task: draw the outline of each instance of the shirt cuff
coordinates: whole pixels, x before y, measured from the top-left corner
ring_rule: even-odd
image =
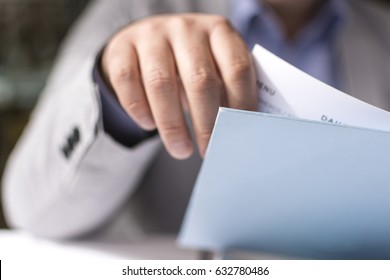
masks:
[[[118,101],[114,96],[114,94],[110,89],[103,78],[100,68],[100,64],[102,53],[101,51],[97,56],[93,69],[93,74],[92,72],[93,79],[98,89],[101,101],[103,125],[105,132],[111,136],[114,140],[127,147],[133,147],[145,140],[157,134],[157,130],[151,131],[146,131],[139,127],[126,112],[121,106]]]

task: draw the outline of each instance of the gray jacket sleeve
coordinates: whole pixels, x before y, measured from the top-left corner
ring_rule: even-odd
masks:
[[[69,238],[82,235],[96,228],[110,217],[135,189],[156,152],[161,146],[158,136],[147,140],[131,149],[125,148],[118,144],[105,133],[102,126],[100,102],[98,94],[92,80],[92,68],[96,54],[113,34],[120,28],[135,19],[147,14],[147,1],[129,1],[115,0],[93,2],[74,26],[62,47],[52,74],[26,129],[9,160],[3,178],[3,198],[4,210],[8,223],[13,227],[25,229],[39,236],[51,238]]]

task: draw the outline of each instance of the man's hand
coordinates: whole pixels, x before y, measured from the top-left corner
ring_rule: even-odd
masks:
[[[173,157],[180,159],[188,158],[193,153],[193,146],[183,111],[189,109],[200,153],[203,157],[208,144],[219,106],[250,110],[256,110],[258,105],[256,92],[255,73],[250,53],[242,39],[225,18],[219,16],[196,14],[181,14],[150,17],[131,24],[116,34],[109,43],[103,54],[102,67],[106,79],[113,88],[120,103],[133,120],[145,130],[157,129],[166,148]]]

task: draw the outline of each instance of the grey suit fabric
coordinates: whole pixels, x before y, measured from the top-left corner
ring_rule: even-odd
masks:
[[[153,14],[188,12],[204,12],[230,16],[230,2],[225,0],[142,0],[98,0],[91,4],[74,26],[63,45],[55,67],[28,126],[9,160],[3,181],[5,214],[9,223],[14,227],[26,229],[39,236],[51,238],[71,238],[94,232],[100,237],[118,240],[131,240],[144,233],[172,233],[178,231],[201,161],[198,154],[183,162],[174,160],[165,152],[158,137],[145,141],[132,149],[122,147],[103,131],[99,97],[91,78],[91,72],[95,56],[117,30],[131,22]],[[346,25],[338,41],[336,52],[341,65],[340,74],[345,83],[345,91],[351,95],[390,111],[390,19],[388,10],[369,1],[350,0],[348,4]],[[81,138],[72,146],[72,154],[67,159],[61,151],[77,128]]]

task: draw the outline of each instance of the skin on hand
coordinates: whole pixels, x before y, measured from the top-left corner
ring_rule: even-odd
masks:
[[[135,122],[145,130],[158,129],[161,138],[168,152],[177,159],[185,159],[193,153],[194,148],[184,116],[184,112],[188,106],[200,154],[204,156],[215,121],[219,106],[248,110],[257,110],[258,103],[255,72],[251,56],[243,40],[224,17],[200,14],[173,15],[153,16],[128,25],[114,36],[104,51],[102,61],[102,69],[106,79],[114,90],[121,105]]]

